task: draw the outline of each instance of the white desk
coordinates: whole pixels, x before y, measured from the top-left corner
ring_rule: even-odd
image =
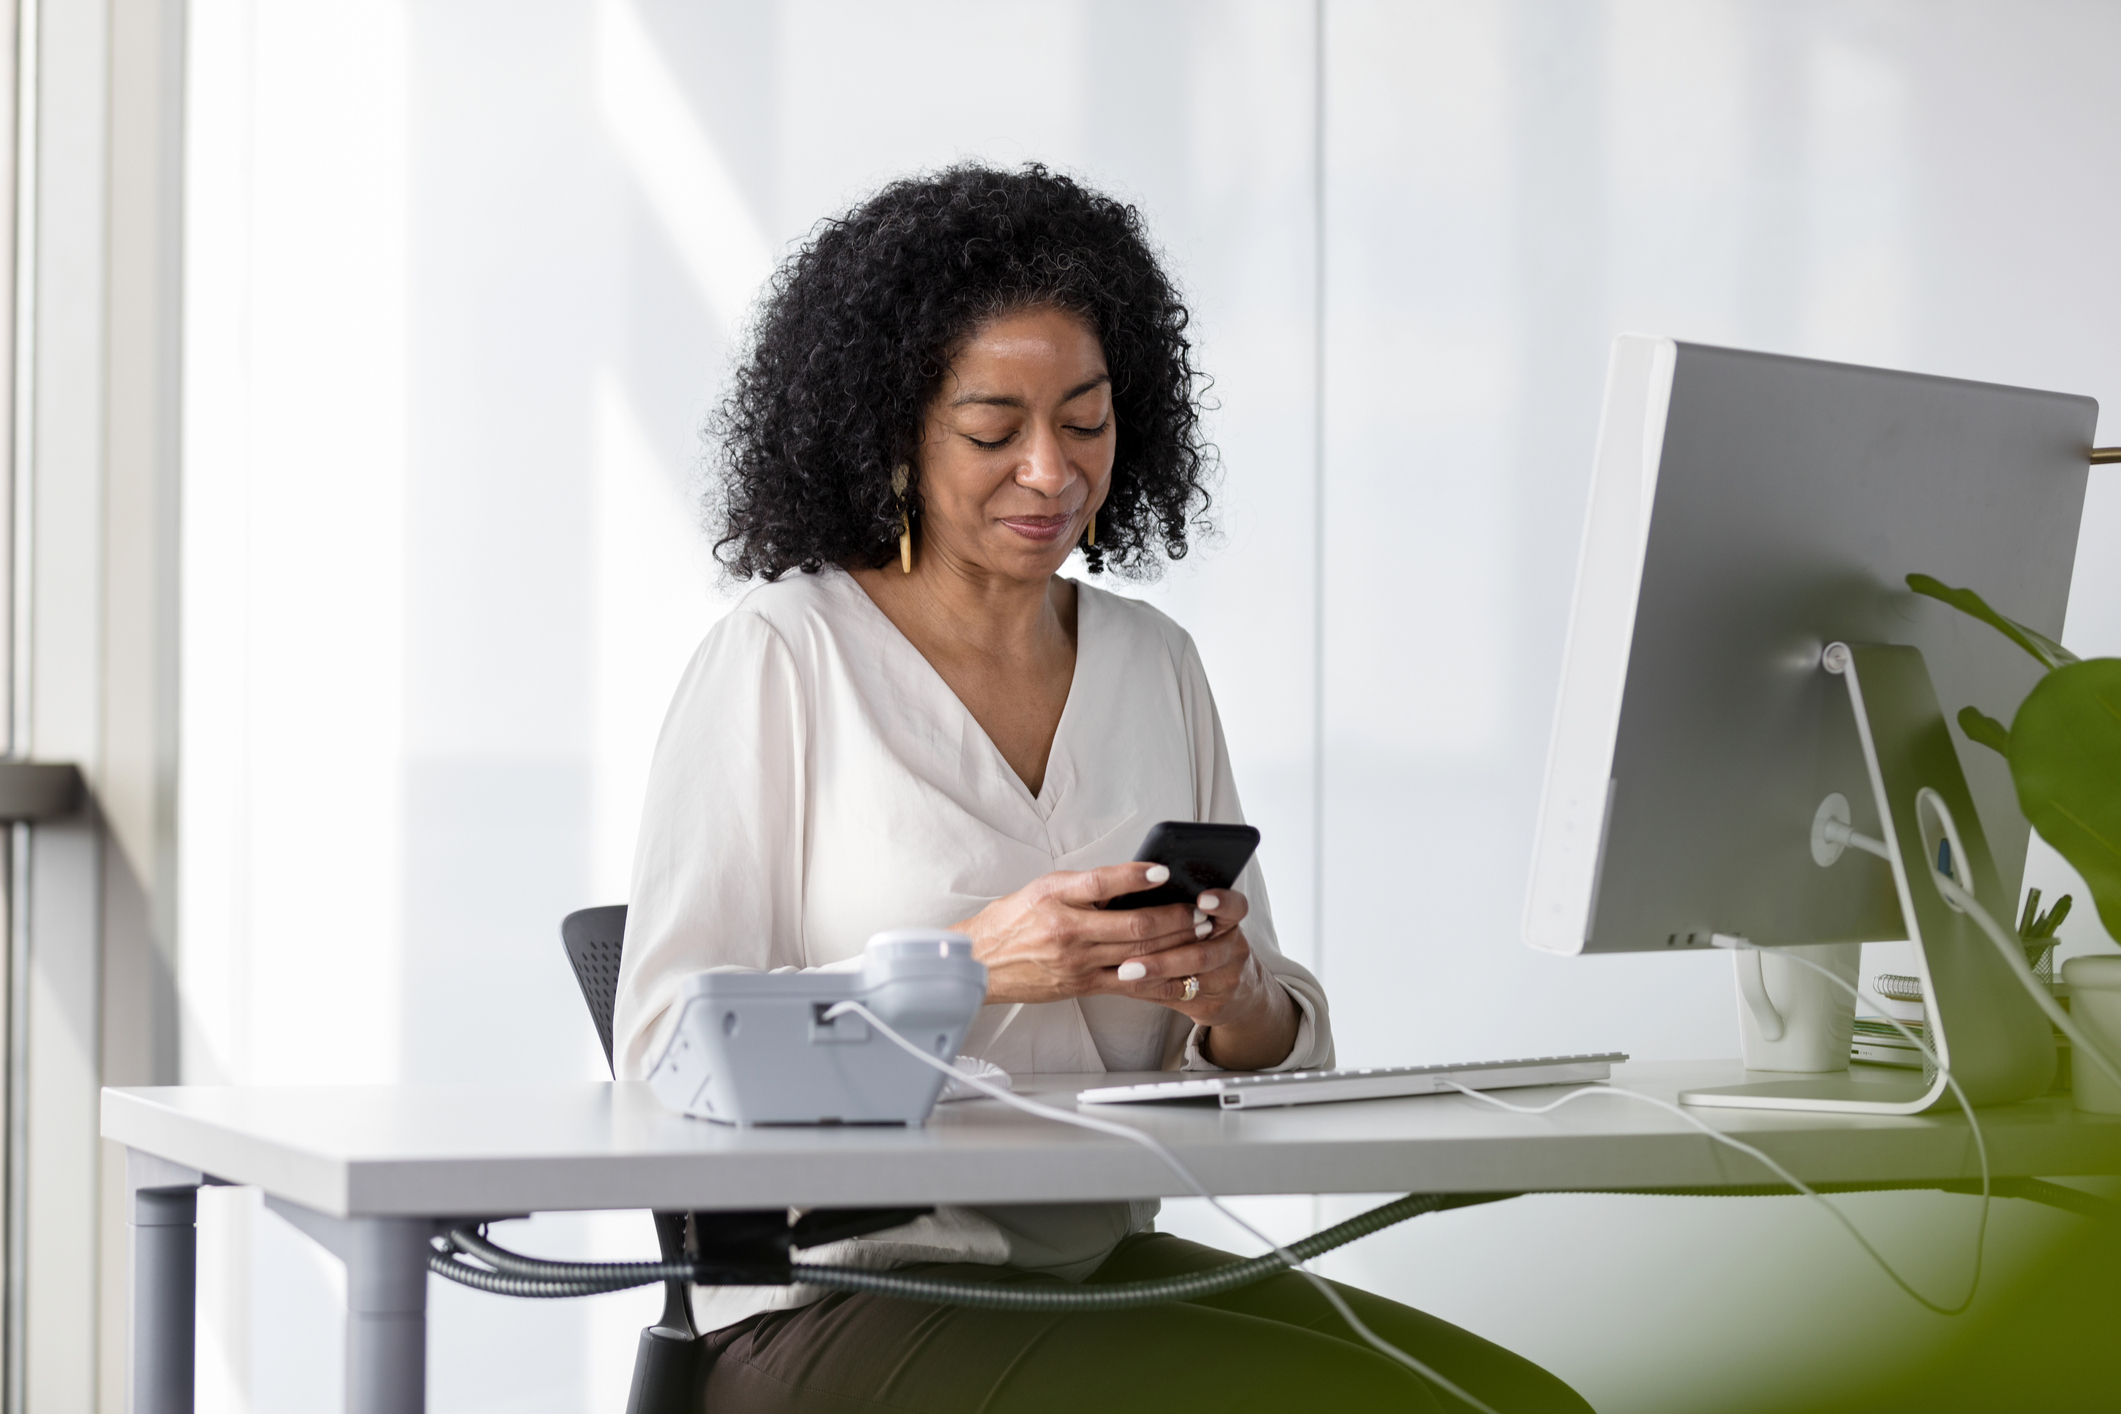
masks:
[[[438,1220],[590,1209],[718,1210],[1104,1200],[1182,1195],[1177,1178],[1138,1146],[1023,1115],[986,1099],[940,1106],[927,1128],[734,1129],[669,1115],[642,1084],[106,1089],[102,1133],[128,1146],[132,1275],[131,1414],[190,1414],[196,1187],[208,1180],[261,1187],[276,1209],[348,1262],[348,1414],[405,1414],[424,1406],[426,1255]],[[1097,1107],[1154,1133],[1218,1193],[1412,1192],[1465,1193],[1730,1187],[1773,1182],[1758,1165],[1645,1104],[1592,1098],[1540,1119],[1508,1115],[1458,1095],[1237,1112],[1190,1105]],[[1824,1184],[1966,1180],[1979,1175],[1969,1131],[1957,1112],[1906,1118],[1698,1109],[1700,1117],[1762,1149],[1808,1181]],[[1992,1170],[1999,1177],[2121,1174],[2121,1117],[2079,1115],[2064,1097],[1982,1111]],[[1672,1099],[1681,1089],[1743,1081],[1735,1061],[1621,1065],[1615,1084]],[[1063,1101],[1085,1085],[1154,1077],[1047,1075],[1022,1081],[1024,1092]],[[1561,1092],[1529,1089],[1510,1096],[1527,1104]]]

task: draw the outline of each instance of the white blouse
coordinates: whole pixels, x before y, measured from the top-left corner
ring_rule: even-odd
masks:
[[[946,683],[846,572],[831,569],[759,586],[709,632],[683,676],[657,742],[637,848],[613,1031],[619,1074],[639,1079],[654,1065],[677,990],[688,975],[712,968],[774,969],[857,965],[868,936],[891,926],[948,926],[1047,873],[1125,862],[1158,820],[1241,822],[1242,816],[1218,716],[1196,648],[1186,633],[1154,607],[1078,584],[1076,673],[1035,798]],[[813,1252],[814,1259],[887,1266],[914,1260],[1002,1262],[1077,1279],[1093,1270],[1124,1235],[1149,1225],[1154,1202],[944,1209],[909,1226]],[[1199,1053],[1203,1031],[1174,1010],[1131,997],[984,1006],[963,1048],[1013,1073],[1216,1068]],[[1302,1013],[1295,1045],[1276,1070],[1331,1066],[1332,1046],[1325,993],[1307,970],[1281,956],[1257,859],[1236,884],[1251,904],[1243,929],[1254,952],[1288,990]],[[806,1288],[722,1288],[708,1294],[710,1328],[820,1294]]]

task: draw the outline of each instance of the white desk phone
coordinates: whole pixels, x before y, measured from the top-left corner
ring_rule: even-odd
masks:
[[[970,938],[944,930],[907,927],[871,937],[859,972],[705,972],[687,979],[680,994],[678,1021],[648,1080],[666,1107],[689,1116],[740,1124],[924,1123],[947,1077],[888,1042],[858,1014],[828,1015],[838,1003],[857,1002],[946,1063],[952,1061],[987,991],[987,970],[973,956]]]

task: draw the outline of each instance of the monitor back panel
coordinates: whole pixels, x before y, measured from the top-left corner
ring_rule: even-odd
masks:
[[[1971,704],[2007,723],[2042,669],[1994,631],[1906,589],[1912,571],[1976,590],[2001,612],[2059,638],[2067,601],[2098,406],[2088,398],[1629,336],[1617,346],[1525,927],[1532,945],[1556,951],[1634,951],[1706,946],[1711,932],[1735,933],[1767,945],[1904,937],[1887,870],[1817,867],[1808,847],[1813,812],[1830,789],[1849,797],[1858,829],[1879,833],[1845,684],[1818,666],[1830,641],[1908,644],[1921,648],[1948,716]],[[2003,882],[2015,901],[2029,835],[2002,758],[1965,740],[1952,728]]]

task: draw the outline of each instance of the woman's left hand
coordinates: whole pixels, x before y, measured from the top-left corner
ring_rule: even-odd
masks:
[[[1248,1070],[1274,1065],[1286,1058],[1295,1040],[1300,1015],[1292,997],[1252,951],[1241,926],[1249,907],[1245,897],[1232,889],[1201,894],[1196,906],[1202,919],[1212,925],[1210,932],[1197,941],[1138,957],[1114,969],[1114,992],[1158,1002],[1211,1029],[1201,1045],[1204,1055],[1226,1070]],[[1198,984],[1190,1001],[1186,996],[1189,977]]]

